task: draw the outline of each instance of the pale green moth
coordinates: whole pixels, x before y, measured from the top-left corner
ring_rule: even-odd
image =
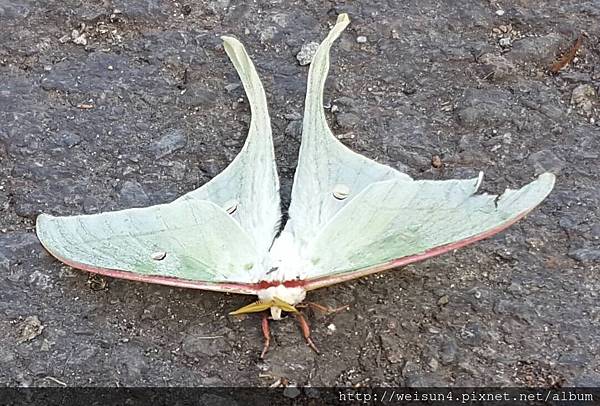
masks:
[[[523,217],[543,200],[553,188],[555,176],[547,172],[519,190],[507,190],[501,197],[476,193],[483,176],[474,179],[439,181],[415,180],[403,173],[353,152],[336,139],[327,125],[323,107],[323,90],[329,67],[330,47],[349,23],[348,15],[342,13],[328,36],[320,45],[310,66],[298,167],[295,174],[288,220],[280,233],[281,216],[278,178],[265,93],[253,64],[241,43],[232,37],[223,37],[224,46],[242,81],[251,109],[252,117],[248,137],[242,150],[228,167],[211,181],[168,204],[89,215],[58,217],[42,214],[37,219],[37,234],[44,247],[60,261],[77,268],[109,276],[169,285],[235,293],[257,295],[260,300],[233,313],[237,314],[270,309],[272,319],[280,319],[282,310],[298,314],[306,340],[314,349],[306,322],[294,306],[303,301],[308,291],[414,262],[458,248],[498,233]],[[263,330],[266,340],[263,357],[269,342],[268,324],[264,317]]]

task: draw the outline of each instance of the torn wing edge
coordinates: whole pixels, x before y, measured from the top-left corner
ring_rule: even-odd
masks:
[[[493,228],[458,241],[435,247],[420,253],[394,259],[383,264],[368,268],[353,271],[337,273],[329,276],[323,276],[312,279],[307,279],[303,281],[302,285],[307,291],[321,288],[388,270],[400,267],[427,259],[457,249],[461,248],[476,242],[493,236],[503,231],[523,218],[534,209],[546,198],[553,188],[555,183],[555,175],[551,173],[544,173],[537,178],[534,182],[538,182],[545,183],[546,188],[544,193],[537,203],[498,226]],[[481,171],[479,177],[477,187],[481,183],[482,175]],[[501,200],[503,195],[499,195]]]

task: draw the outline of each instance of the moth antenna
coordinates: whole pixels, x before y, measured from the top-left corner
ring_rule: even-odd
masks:
[[[254,302],[239,309],[229,313],[229,315],[236,315],[252,313],[263,311],[268,309],[274,305],[274,300],[265,301],[263,300],[259,300]]]

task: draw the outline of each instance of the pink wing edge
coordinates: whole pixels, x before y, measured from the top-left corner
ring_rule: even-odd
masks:
[[[61,262],[71,267],[92,273],[110,277],[129,280],[139,282],[144,282],[184,288],[199,289],[220,292],[255,295],[257,293],[256,284],[237,283],[229,282],[206,282],[180,278],[156,275],[142,275],[132,272],[115,269],[103,268],[81,263],[64,258],[54,253],[45,246],[43,247],[55,258]]]
[[[257,283],[208,282],[156,275],[142,275],[127,271],[115,269],[103,268],[81,263],[64,258],[54,253],[43,244],[45,249],[55,258],[61,262],[74,268],[105,276],[141,282],[160,284],[169,286],[239,294],[256,295],[258,291],[274,286],[283,285],[287,287],[301,287],[308,291],[321,288],[410,264],[460,248],[492,236],[506,229],[527,215],[532,210],[527,210],[497,227],[464,239],[430,249],[421,253],[395,259],[374,267],[312,279],[302,280],[276,281],[261,281]]]
[[[380,265],[374,267],[357,270],[303,281],[302,286],[307,290],[313,290],[325,287],[391,269],[396,268],[427,259],[463,247],[494,235],[503,231],[527,215],[533,208],[512,218],[498,226],[476,235],[458,241],[435,247],[421,253],[395,259]]]

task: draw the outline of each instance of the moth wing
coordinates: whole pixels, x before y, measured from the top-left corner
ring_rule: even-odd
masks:
[[[212,202],[193,199],[187,199],[161,205],[88,215],[57,217],[44,214],[37,217],[36,230],[38,237],[46,249],[59,260],[73,267],[109,276],[177,286],[243,293],[256,293],[249,283],[252,270],[257,264],[258,255],[251,237],[224,211]]]
[[[413,181],[393,180],[375,183],[369,186],[347,204],[316,237],[307,250],[309,259],[315,267],[300,279],[306,280],[305,288],[311,290],[425,259],[469,244],[500,232],[524,216],[542,201],[552,190],[555,179],[553,174],[545,173],[519,190],[507,190],[501,197],[475,193],[482,179],[437,181]]]
[[[271,127],[266,98],[262,84],[254,66],[243,45],[237,40],[231,37],[222,37],[225,50],[238,73],[246,92],[251,111],[251,119],[248,136],[241,151],[226,169],[201,187],[182,196],[178,200],[208,200],[223,208],[235,210],[232,216],[253,239],[259,253],[266,253],[271,245],[280,225],[281,219],[279,184],[274,154]]]
[[[374,182],[394,179],[411,181],[409,176],[385,165],[376,162],[350,150],[337,139],[328,127],[323,106],[323,93],[329,67],[329,53],[332,45],[349,23],[347,14],[341,14],[332,30],[318,48],[310,66],[303,122],[303,131],[298,164],[295,174],[288,220],[285,231],[291,232],[300,247],[304,246],[345,206],[349,199],[341,200],[329,198],[334,194],[349,192],[349,196],[355,196]]]
[[[55,217],[43,214],[38,217],[36,227],[38,237],[49,252],[63,262],[78,268],[111,276],[179,286],[244,293],[255,293],[255,289],[248,285],[258,264],[267,253],[281,222],[279,183],[275,163],[270,121],[264,90],[254,66],[242,44],[234,38],[223,37],[225,50],[236,68],[246,91],[252,115],[248,136],[241,151],[226,169],[206,184],[169,204],[90,215],[63,217]],[[163,252],[167,255],[162,259],[155,259]]]

